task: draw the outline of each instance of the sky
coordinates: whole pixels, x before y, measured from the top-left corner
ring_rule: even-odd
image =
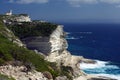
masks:
[[[0,14],[4,14],[10,10],[14,10],[13,11],[14,14],[25,13],[29,14],[33,20],[36,19],[54,22],[69,22],[86,23],[120,23],[120,0],[0,0]]]

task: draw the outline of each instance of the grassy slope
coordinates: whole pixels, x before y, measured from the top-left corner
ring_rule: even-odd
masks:
[[[42,71],[41,72],[47,71],[51,72],[54,77],[58,75],[58,72],[56,71],[52,68],[53,64],[53,63],[48,62],[44,60],[43,56],[40,55],[35,53],[35,52],[22,47],[20,47],[17,45],[8,40],[8,39],[4,33],[6,30],[4,25],[0,19],[0,65],[2,65],[7,62],[9,61],[18,60],[22,62],[24,63],[22,64],[30,63],[28,64],[33,64],[31,65],[36,67],[34,68],[38,71]],[[54,66],[56,66],[55,64]]]

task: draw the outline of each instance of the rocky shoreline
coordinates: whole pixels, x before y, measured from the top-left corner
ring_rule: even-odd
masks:
[[[27,72],[24,70],[28,69],[24,66],[18,66],[7,64],[9,65],[0,66],[0,73],[4,75],[8,75],[6,76],[12,77],[16,80],[53,80],[55,79],[52,79],[52,78],[51,74],[47,73],[42,73],[35,70]],[[73,75],[75,76],[73,80],[115,80],[117,79],[112,79],[110,78],[101,76],[89,75],[85,73],[81,70],[79,69],[79,71],[77,71],[78,69],[77,70],[74,66],[74,74]],[[63,76],[58,76],[55,80],[64,80],[68,80],[67,77]],[[83,61],[88,60],[85,62],[89,62],[89,60],[88,59],[83,59],[83,58],[84,57],[80,57],[82,61],[82,58],[83,60]],[[75,55],[74,58],[76,57]]]

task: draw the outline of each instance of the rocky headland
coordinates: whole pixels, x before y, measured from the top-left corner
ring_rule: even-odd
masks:
[[[36,21],[38,22],[31,22],[33,21],[27,22],[20,22],[16,23],[16,21],[9,22],[9,18],[8,21],[5,16],[3,22],[6,20],[7,21],[4,26],[8,26],[4,28],[6,29],[4,30],[0,29],[2,35],[3,33],[6,38],[13,43],[19,45],[17,46],[22,47],[26,49],[30,49],[34,50],[36,56],[37,55],[41,55],[41,53],[45,60],[42,64],[40,61],[41,66],[36,64],[33,66],[38,68],[36,69],[25,71],[29,68],[28,67],[22,63],[22,65],[13,65],[13,61],[12,64],[8,63],[6,65],[0,66],[0,74],[3,74],[12,77],[16,80],[116,80],[110,78],[99,76],[89,75],[84,72],[80,69],[80,64],[81,62],[95,64],[93,63],[97,63],[93,60],[84,58],[85,57],[72,55],[71,54],[67,49],[68,48],[68,44],[65,38],[66,34],[63,29],[63,25],[55,25],[57,24],[51,25],[50,23],[42,22]],[[47,69],[42,68],[43,69],[38,69],[41,67],[46,67],[41,65],[44,64],[44,63],[45,61],[47,64]],[[47,61],[51,63],[55,63],[55,65],[51,64],[54,66],[49,65],[48,67],[48,64],[46,61]],[[16,54],[14,59],[16,59],[16,55],[18,57],[17,60],[21,60],[21,56],[20,59]],[[56,73],[53,71],[56,71],[57,69],[57,76]],[[35,29],[36,33],[32,31]],[[32,59],[32,58],[34,59],[34,55],[33,57],[29,57]],[[35,26],[35,28],[31,28],[33,27],[31,26]],[[38,28],[42,26],[45,26],[41,28]],[[29,32],[29,34],[26,34],[26,32]],[[33,64],[34,64],[34,60],[33,61],[32,65]],[[30,62],[29,60],[26,62]],[[27,26],[28,28],[25,27]],[[42,30],[44,31],[39,31]],[[46,27],[47,25],[47,29]],[[32,34],[34,33],[34,35]],[[44,69],[44,71],[42,70]],[[51,26],[53,27],[50,27]],[[25,30],[27,31],[24,31]]]

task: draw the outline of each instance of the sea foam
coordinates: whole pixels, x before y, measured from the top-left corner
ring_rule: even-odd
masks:
[[[109,62],[96,60],[95,59],[96,63],[95,64],[81,63],[80,64],[80,69],[84,70],[86,73],[95,75],[99,76],[103,76],[113,78],[119,80],[120,80],[120,67],[119,67],[116,65],[109,64],[111,63]],[[118,70],[119,70],[119,71],[118,72]]]
[[[80,66],[81,69],[91,69],[98,68],[105,67],[108,62],[100,61],[96,60],[96,62],[97,63],[93,64],[81,63]]]

